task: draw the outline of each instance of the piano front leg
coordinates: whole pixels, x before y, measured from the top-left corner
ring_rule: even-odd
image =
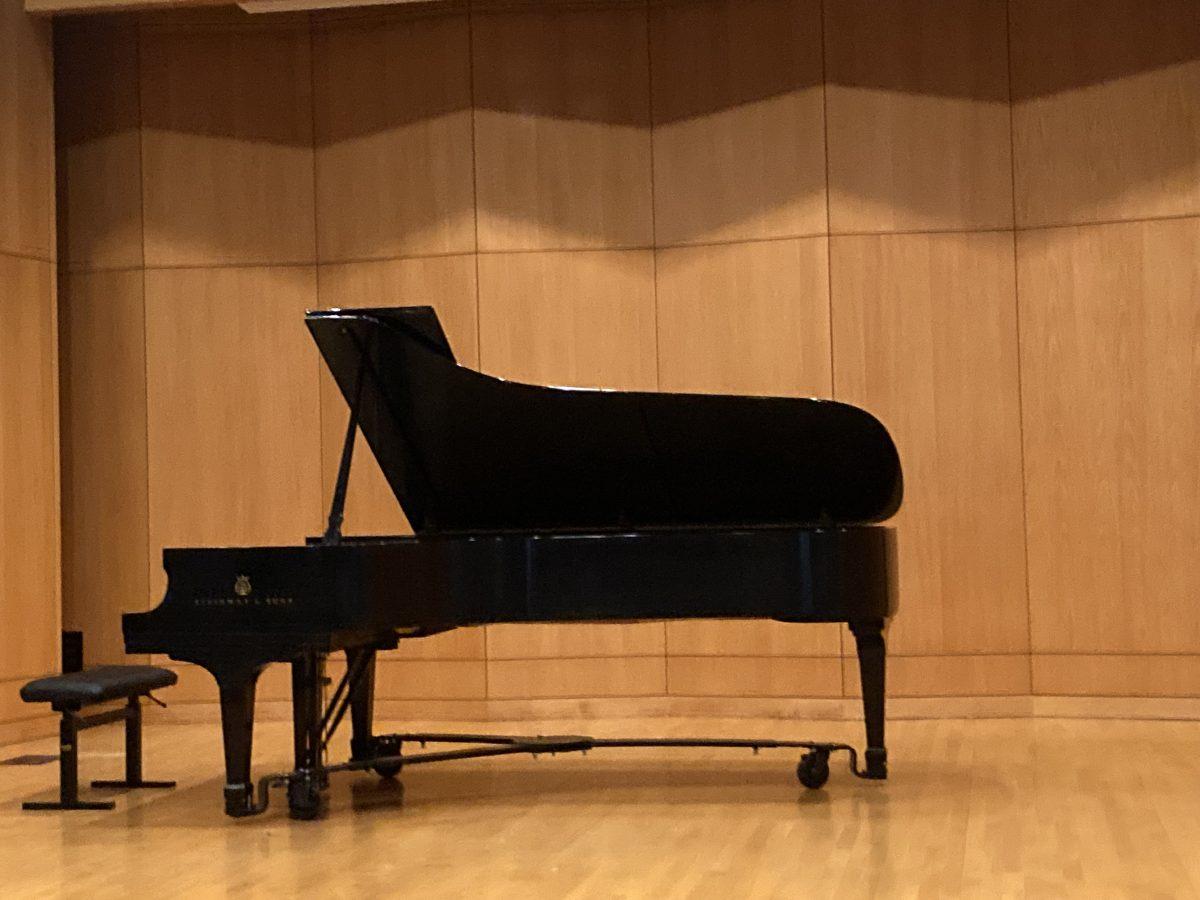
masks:
[[[887,779],[887,754],[885,742],[885,679],[886,651],[883,633],[884,621],[880,619],[850,621],[849,626],[855,638],[859,664],[867,742],[865,757],[865,777],[875,779]]]
[[[259,811],[255,804],[251,770],[255,696],[257,680],[267,663],[214,663],[210,661],[202,664],[214,675],[219,687],[226,776],[224,795],[226,815],[237,817],[252,815]]]

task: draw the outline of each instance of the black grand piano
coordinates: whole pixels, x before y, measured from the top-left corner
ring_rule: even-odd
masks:
[[[894,531],[882,525],[901,505],[902,483],[898,452],[882,424],[860,409],[836,401],[562,389],[507,382],[459,366],[431,307],[309,312],[306,323],[349,405],[349,420],[327,530],[302,546],[165,549],[168,591],[157,609],[122,617],[127,653],[160,653],[205,667],[219,684],[226,770],[225,811],[235,817],[265,810],[272,786],[285,786],[293,818],[319,816],[331,772],[364,769],[392,778],[404,767],[448,759],[628,746],[792,747],[804,750],[797,775],[808,788],[824,784],[831,752],[846,751],[856,776],[885,779],[883,626],[896,607]],[[862,765],[849,745],[751,738],[651,740],[557,736],[374,734],[372,718],[375,654],[405,641],[459,627],[493,623],[592,622],[688,618],[758,618],[792,622],[847,622],[856,638],[868,742]],[[251,744],[256,679],[270,662],[291,663],[295,746],[295,770],[251,782]],[[360,428],[415,532],[413,536],[342,537],[341,524],[354,444]],[[352,725],[350,761],[329,765],[325,748],[347,712]],[[325,703],[324,661],[335,650],[347,654],[346,673]],[[465,746],[406,753],[417,743]]]

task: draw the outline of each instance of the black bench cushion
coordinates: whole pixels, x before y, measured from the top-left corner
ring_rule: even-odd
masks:
[[[160,667],[132,665],[128,666],[112,665],[92,668],[79,672],[45,677],[29,682],[21,688],[20,695],[23,700],[30,703],[47,702],[56,705],[86,705],[143,694],[156,689],[175,685],[178,676],[174,671]]]

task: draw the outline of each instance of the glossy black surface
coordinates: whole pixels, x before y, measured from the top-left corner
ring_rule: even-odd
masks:
[[[508,382],[458,366],[430,307],[308,313],[307,324],[345,397],[358,400],[361,429],[416,532],[432,531],[633,529],[672,526],[863,524],[887,520],[900,505],[902,486],[898,454],[884,427],[865,411],[830,400],[599,391],[540,387]]]
[[[887,617],[893,610],[893,532],[890,528],[873,526],[825,529],[687,530],[615,534],[498,534],[347,540],[335,545],[168,550],[163,553],[169,588],[163,604],[151,612],[124,616],[127,652],[168,652],[177,657],[212,646],[215,633],[256,643],[265,660],[290,660],[294,646],[311,647],[310,635],[322,635],[320,645],[329,650],[355,644],[359,633],[397,630],[422,635],[457,626],[502,623],[746,617],[815,622]]]

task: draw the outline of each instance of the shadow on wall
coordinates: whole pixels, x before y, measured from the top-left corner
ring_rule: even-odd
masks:
[[[169,179],[194,183],[177,197],[194,197],[146,225],[174,231],[170,239],[234,243],[238,231],[214,233],[189,219],[214,194],[229,193],[228,213],[269,202],[272,191],[314,192],[320,259],[472,251],[477,229],[482,249],[629,246],[824,233],[826,168],[836,198],[857,198],[869,206],[906,208],[918,222],[955,224],[961,194],[1010,153],[1009,101],[1014,103],[1018,181],[1039,190],[1038,165],[1060,180],[1059,156],[1079,170],[1059,199],[1084,219],[1104,212],[1114,199],[1200,179],[1200,6],[1192,1],[1078,0],[900,0],[896,2],[793,0],[692,0],[574,4],[564,8],[476,2],[469,17],[465,3],[441,3],[339,13],[255,17],[210,10],[143,17],[139,38],[125,20],[71,23],[59,30],[59,90],[85,95],[59,133],[67,145],[104,140],[141,122],[143,154],[168,144]],[[140,41],[140,83],[125,92],[90,79],[76,52],[89,34]],[[1018,224],[1036,223],[1041,213],[1018,200]],[[860,155],[879,164],[851,165],[862,134],[873,141]],[[144,186],[150,211],[158,188],[148,167]],[[987,211],[969,226],[1012,223]],[[1007,172],[994,174],[1012,192]],[[967,180],[948,170],[966,166]]]

